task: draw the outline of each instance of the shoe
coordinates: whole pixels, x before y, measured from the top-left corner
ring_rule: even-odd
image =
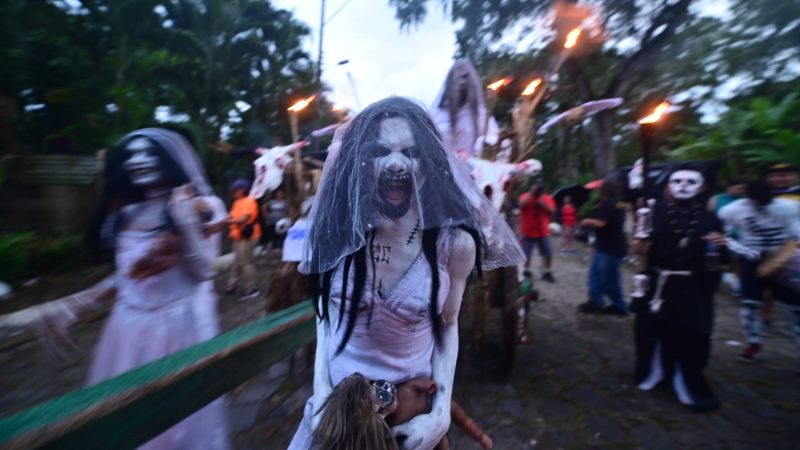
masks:
[[[232,293],[236,292],[237,288],[235,284],[230,284],[232,285],[228,285],[225,289],[225,293],[228,294],[234,294]]]
[[[602,308],[601,312],[604,314],[613,315],[622,317],[626,317],[628,314],[628,312],[617,307],[612,305],[610,305],[603,308]]]
[[[740,361],[749,363],[753,363],[757,360],[757,356],[760,350],[760,344],[749,344],[745,351],[741,353],[738,357]]]
[[[254,289],[248,293],[243,294],[239,296],[239,300],[242,301],[253,299],[259,297],[261,294],[259,290],[255,289]]]
[[[556,283],[556,281],[551,273],[551,272],[548,271],[543,274],[541,279],[548,282],[552,283]]]
[[[605,307],[599,306],[595,304],[587,301],[587,302],[583,303],[579,305],[578,306],[579,311],[585,313],[598,313],[603,312],[604,308]]]

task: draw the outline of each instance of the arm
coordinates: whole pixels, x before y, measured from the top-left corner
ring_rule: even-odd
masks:
[[[527,206],[531,204],[533,199],[532,200],[532,196],[529,192],[527,193],[523,193],[519,198],[519,206]]]
[[[39,319],[34,323],[37,331],[39,341],[48,352],[56,356],[65,356],[68,349],[77,349],[77,346],[70,337],[69,330],[71,326],[89,318],[102,309],[105,304],[114,300],[116,295],[115,275],[112,274],[90,288],[50,302],[41,306]]]
[[[316,429],[321,418],[321,414],[316,414],[320,409],[327,398],[333,390],[329,372],[328,349],[330,338],[330,327],[317,317],[316,330],[316,334],[317,338],[315,356],[312,405],[314,414],[312,418],[312,430]]]
[[[474,266],[475,258],[475,244],[471,237],[465,232],[459,230],[454,238],[453,249],[449,259],[448,270],[451,281],[450,290],[444,304],[441,316],[442,322],[442,330],[441,341],[435,344],[432,359],[433,379],[437,386],[433,401],[431,412],[417,417],[406,423],[393,428],[396,435],[403,435],[407,437],[402,445],[402,449],[433,449],[449,429],[451,418],[451,402],[458,351],[458,324],[457,320],[468,276]]]
[[[169,204],[169,212],[176,226],[182,237],[182,251],[181,258],[186,265],[191,276],[198,281],[205,281],[213,277],[215,273],[215,264],[219,249],[212,245],[214,241],[207,238],[203,230],[203,225],[197,213],[195,202],[206,200],[196,197],[190,197],[182,186],[174,189]]]
[[[538,201],[538,205],[543,208],[545,212],[549,215],[553,215],[555,211],[555,205],[552,197],[541,195]]]

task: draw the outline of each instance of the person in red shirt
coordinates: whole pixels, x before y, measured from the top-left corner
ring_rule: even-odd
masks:
[[[577,215],[577,211],[571,202],[571,197],[568,195],[563,198],[563,206],[561,207],[562,235],[561,250],[570,253],[573,251],[573,241]]]
[[[553,197],[545,193],[543,184],[539,181],[532,185],[530,190],[519,197],[521,246],[527,258],[526,266],[529,267],[534,246],[538,247],[540,253],[544,260],[544,271],[542,279],[551,282],[556,282],[551,272],[552,254],[549,225],[556,208]]]

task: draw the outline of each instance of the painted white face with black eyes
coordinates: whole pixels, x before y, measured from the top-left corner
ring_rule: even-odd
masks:
[[[370,150],[373,161],[374,178],[378,184],[376,201],[379,211],[388,218],[397,218],[403,216],[409,209],[412,197],[419,187],[413,184],[424,182],[420,178],[419,163],[416,158],[418,150],[411,126],[405,118],[393,117],[385,119],[381,122],[379,138]]]
[[[150,187],[158,185],[162,181],[163,176],[160,166],[160,160],[158,154],[158,149],[154,143],[149,139],[145,138],[135,138],[125,146],[125,150],[129,155],[124,164],[124,168],[132,184],[141,187]]]
[[[704,177],[700,172],[691,170],[680,170],[673,173],[669,179],[669,189],[673,198],[679,200],[685,200],[695,197],[701,190],[704,184]]]

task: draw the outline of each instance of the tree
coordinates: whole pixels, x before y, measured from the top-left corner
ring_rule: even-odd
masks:
[[[735,1],[731,3],[735,22],[701,16],[693,8],[698,3],[691,0],[675,0],[646,3],[629,0],[598,0],[586,3],[603,12],[601,23],[606,36],[606,42],[588,53],[574,55],[560,69],[558,90],[571,90],[573,97],[570,104],[606,97],[624,97],[628,105],[619,111],[600,113],[592,118],[588,125],[592,151],[592,168],[595,176],[604,176],[617,164],[618,153],[614,140],[627,129],[612,119],[621,115],[632,123],[639,111],[629,105],[648,103],[653,97],[683,91],[695,86],[717,87],[721,81],[743,71],[752,74],[755,65],[775,62],[771,55],[782,52],[781,58],[786,66],[797,53],[795,42],[798,31],[793,22],[798,8],[796,2],[760,0],[756,2]],[[440,0],[441,4],[460,27],[457,32],[458,54],[472,59],[483,73],[491,73],[482,66],[503,54],[514,54],[521,58],[536,62],[542,73],[554,64],[541,55],[555,52],[545,42],[559,42],[566,31],[577,25],[576,18],[562,12],[580,7],[575,0],[556,2],[549,0]],[[427,0],[390,0],[402,27],[407,28],[423,20],[431,2]],[[539,36],[529,51],[519,52],[501,42],[518,42],[534,30]],[[556,21],[550,30],[535,30],[529,25],[553,11]],[[709,88],[704,95],[695,93],[685,106],[695,108],[713,93]],[[636,43],[626,50],[618,44],[624,41]],[[748,48],[747,55],[741,52],[742,44]],[[771,71],[760,71],[769,77]],[[765,32],[773,29],[775,36]],[[780,71],[772,69],[773,77]],[[541,108],[553,108],[552,103]]]

